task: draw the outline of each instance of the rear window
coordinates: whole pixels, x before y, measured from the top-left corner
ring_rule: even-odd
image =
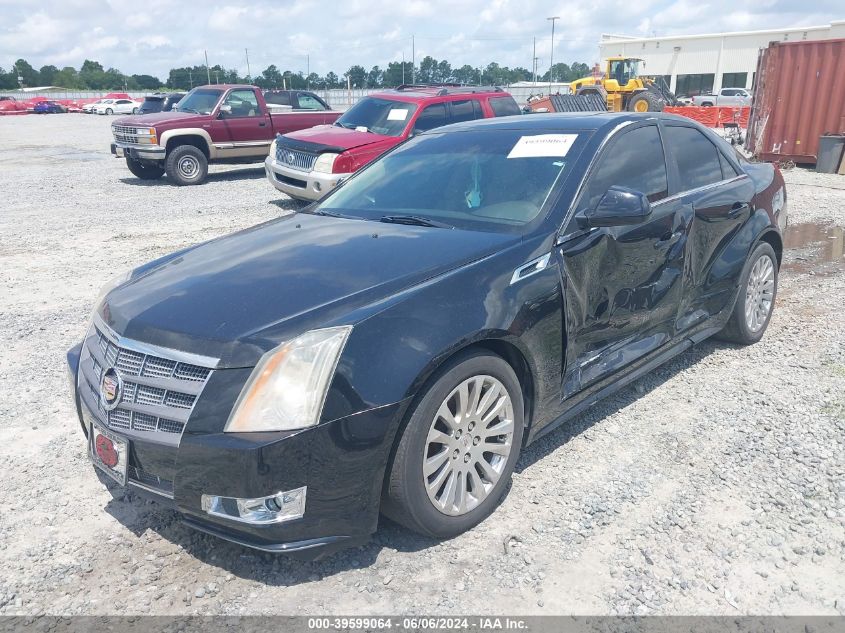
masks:
[[[506,96],[507,97],[491,98],[489,102],[494,113],[494,116],[498,117],[518,115],[521,114],[521,110],[513,98],[514,97]]]

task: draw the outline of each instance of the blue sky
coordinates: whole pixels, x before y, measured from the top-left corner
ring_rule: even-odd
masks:
[[[112,0],[0,0],[0,67],[8,69],[21,56],[38,68],[45,64],[79,67],[86,57],[129,74],[147,72],[165,77],[170,67],[203,64],[203,51],[207,49],[210,63],[247,71],[244,48],[248,48],[253,76],[272,63],[283,69],[306,71],[306,55],[310,55],[310,69],[322,75],[331,70],[340,74],[354,63],[368,68],[411,57],[411,35],[415,35],[417,63],[426,54],[456,64],[485,65],[494,60],[503,65],[531,68],[532,38],[536,36],[540,73],[547,69],[551,44],[548,16],[561,16],[556,28],[555,61],[598,62],[598,38],[602,32],[638,35],[666,35],[818,25],[845,18],[845,7],[840,0],[793,1],[781,0],[637,0],[593,0],[589,2],[564,2],[552,0],[298,0],[210,0],[202,4],[169,0],[120,1]]]

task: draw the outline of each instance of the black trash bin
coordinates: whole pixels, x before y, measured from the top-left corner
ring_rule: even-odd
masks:
[[[820,137],[817,162],[816,165],[816,171],[822,173],[837,173],[845,146],[845,134],[825,134]]]

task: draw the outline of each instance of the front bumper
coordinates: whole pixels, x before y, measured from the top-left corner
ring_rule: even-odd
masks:
[[[179,512],[188,526],[241,545],[269,552],[289,552],[305,558],[319,558],[336,550],[365,542],[377,527],[383,478],[395,434],[408,402],[403,401],[295,432],[265,433],[237,433],[206,432],[209,409],[218,417],[232,403],[208,402],[211,406],[197,407],[177,446],[164,446],[129,436],[119,430],[110,429],[112,433],[130,441],[128,487],[145,496],[157,500]],[[206,513],[202,507],[201,498],[203,494],[240,498],[254,498],[307,486],[307,501],[303,517],[279,523],[262,525],[245,523]],[[76,388],[79,358],[78,347],[68,353],[68,368],[78,414],[86,431],[93,416],[88,404]],[[135,470],[173,483],[165,490],[132,477]],[[225,371],[240,372],[236,382],[242,383],[248,373],[241,370],[218,370],[217,377]],[[210,384],[212,393],[227,391]]]
[[[144,160],[163,161],[166,156],[166,149],[157,145],[132,145],[124,143],[115,142],[111,144],[111,152],[115,157],[120,158],[128,157],[134,160]]]
[[[294,198],[312,201],[319,200],[352,174],[346,173],[340,174],[311,171],[307,172],[293,169],[279,162],[272,156],[268,156],[265,160],[265,170],[268,181],[278,190]]]

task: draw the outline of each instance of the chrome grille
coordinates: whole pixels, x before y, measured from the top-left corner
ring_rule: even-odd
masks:
[[[80,366],[80,387],[85,380],[88,388],[80,392],[88,407],[100,422],[113,429],[127,432],[160,433],[161,442],[177,444],[195,404],[213,370],[210,368],[141,351],[146,348],[130,341],[120,347],[117,336],[101,323],[96,323],[88,335]],[[117,407],[109,412],[100,403],[100,385],[105,371],[113,366],[123,379],[121,399]]]
[[[127,126],[116,125],[112,125],[112,129],[113,135],[116,141],[120,142],[138,144],[138,137],[136,134],[136,128]]]
[[[294,169],[301,171],[311,171],[316,160],[317,154],[300,150],[288,148],[277,145],[276,154],[276,160],[280,163]]]

